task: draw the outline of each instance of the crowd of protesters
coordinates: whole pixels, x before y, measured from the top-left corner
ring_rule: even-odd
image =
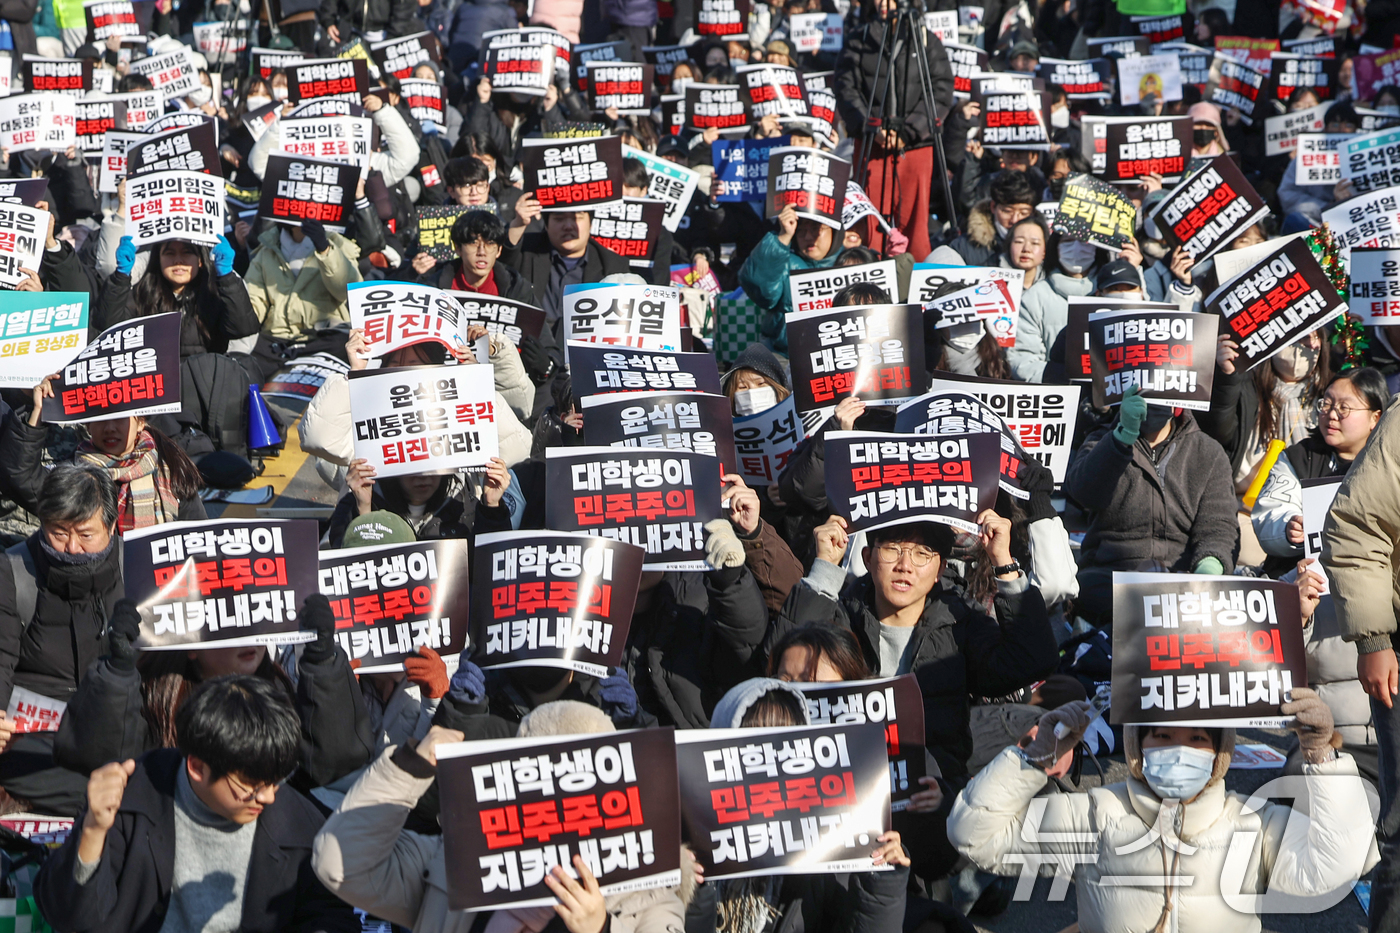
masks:
[[[565,288],[600,281],[669,285],[676,265],[754,303],[763,336],[728,365],[721,383],[736,416],[768,410],[793,394],[787,354],[788,273],[896,257],[904,294],[852,289],[837,304],[902,303],[915,261],[1023,270],[1014,346],[1004,347],[979,325],[926,330],[928,369],[1031,383],[1064,384],[1069,300],[1091,296],[1157,301],[1200,312],[1216,273],[1168,246],[1146,213],[1172,189],[1155,174],[1123,189],[1138,211],[1134,238],[1113,251],[1054,232],[1040,210],[1089,167],[1080,130],[1084,116],[1190,115],[1193,157],[1232,155],[1270,211],[1225,248],[1233,251],[1320,225],[1323,212],[1355,196],[1349,184],[1301,186],[1291,157],[1266,154],[1264,118],[1321,104],[1312,90],[1261,103],[1252,121],[1186,82],[1179,99],[1130,106],[1075,97],[1053,84],[1049,151],[999,150],[980,141],[979,102],[957,98],[946,46],[931,31],[891,69],[883,58],[894,0],[754,2],[743,34],[716,39],[697,27],[700,0],[460,0],[282,3],[256,27],[313,55],[426,30],[438,38],[443,58],[413,71],[444,88],[445,130],[414,118],[393,77],[361,101],[377,139],[343,234],[321,224],[235,219],[214,247],[172,239],[140,251],[126,234],[127,193],[101,194],[78,152],[4,154],[0,176],[47,178],[53,229],[20,290],[88,293],[92,333],[139,316],[180,313],[181,411],[63,426],[43,420],[52,378],[0,396],[0,707],[17,687],[67,705],[58,731],[19,733],[0,715],[0,810],[76,819],[33,882],[37,908],[56,931],[350,931],[379,920],[418,933],[964,931],[1008,906],[1026,856],[1054,856],[1071,835],[1094,853],[1072,865],[1083,931],[1258,931],[1258,910],[1230,898],[1225,864],[1246,835],[1246,886],[1302,897],[1346,887],[1371,870],[1370,929],[1400,932],[1400,671],[1393,645],[1400,599],[1400,421],[1384,422],[1400,382],[1400,331],[1372,327],[1344,360],[1328,324],[1247,371],[1232,339],[1195,349],[1216,361],[1208,411],[1164,407],[1131,390],[1113,409],[1082,403],[1062,490],[1039,464],[1025,463],[1026,500],[1002,492],[971,533],[924,521],[854,535],[828,499],[824,471],[828,432],[894,430],[893,409],[845,398],[765,488],[724,476],[725,517],[705,525],[706,570],[644,573],[621,665],[604,678],[548,666],[489,669],[424,648],[397,673],[358,673],[338,643],[327,597],[310,595],[298,612],[305,645],[140,651],[141,612],[123,591],[123,534],[208,517],[200,489],[251,480],[260,457],[247,443],[247,390],[301,354],[330,353],[356,372],[372,366],[365,333],[349,326],[348,288],[383,279],[512,299],[544,309],[540,337],[488,336],[501,454],[482,471],[384,478],[354,452],[348,376],[329,376],[293,428],[337,499],[321,540],[325,550],[544,529],[545,451],[585,443],[564,349]],[[807,725],[809,707],[793,681],[854,681],[911,674],[921,690],[930,776],[869,850],[877,871],[712,881],[687,853],[680,886],[605,895],[583,864],[550,872],[556,905],[476,914],[451,909],[435,773],[440,743],[644,729]],[[1234,727],[1123,726],[1127,780],[1080,794],[1062,780],[1094,716],[1092,659],[1111,640],[1115,570],[1270,577],[1297,584],[1309,674],[1280,707],[1293,729],[1286,773],[1308,776],[1307,821],[1226,790]],[[846,229],[713,196],[715,130],[670,132],[659,115],[592,114],[564,72],[542,98],[496,91],[479,67],[484,32],[548,25],[575,43],[608,42],[688,48],[667,86],[734,83],[735,67],[764,62],[835,74],[832,136],[768,116],[749,135],[830,150],[859,164],[877,211]],[[1353,58],[1400,40],[1400,12],[1390,0],[1343,0],[1339,18],[1280,1],[1009,0],[974,8],[931,0],[925,12],[960,11],[958,42],[985,50],[992,70],[1033,74],[1041,58],[1085,59],[1088,39],[1133,35],[1135,14],[1181,16],[1185,40],[1208,50],[1218,37],[1327,39],[1340,65],[1326,132],[1400,125],[1400,86],[1357,93]],[[593,237],[590,211],[547,211],[522,184],[522,140],[593,121],[631,146],[701,173],[677,230],[661,235],[652,267],[640,269]],[[255,137],[245,115],[288,98],[285,72],[218,83],[210,73],[169,111],[201,111],[217,120],[221,169],[231,186],[258,188],[291,102]],[[0,50],[61,52],[112,73],[117,91],[149,89],[117,42],[87,44],[67,0],[0,4]],[[1323,575],[1303,559],[1303,483],[1344,476],[1324,537]],[[153,34],[185,38],[227,4],[157,0]],[[465,206],[451,230],[452,260],[436,260],[419,241],[418,206]],[[833,13],[844,22],[840,51],[800,51],[792,17]],[[387,368],[477,362],[470,353],[423,341],[372,363]],[[630,196],[648,191],[646,164],[630,158],[619,181]],[[897,125],[870,125],[875,93],[901,101]],[[1362,776],[1380,788],[1380,820],[1369,811]],[[923,48],[932,98],[911,55]],[[691,312],[696,350],[710,337]]]

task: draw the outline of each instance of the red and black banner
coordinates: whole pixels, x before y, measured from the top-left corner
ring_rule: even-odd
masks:
[[[714,354],[710,353],[693,353],[610,346],[575,341],[568,344],[569,367],[572,379],[571,386],[575,398],[581,399],[594,395],[624,392],[693,392],[723,394]]]
[[[750,121],[748,98],[739,85],[690,84],[685,89],[682,112],[688,127],[701,131],[708,129],[729,130],[739,130],[747,127]]]
[[[738,37],[747,33],[751,4],[750,0],[701,0],[696,23],[696,33],[702,37]]]
[[[1088,321],[1094,404],[1098,409],[1118,404],[1129,389],[1136,386],[1149,402],[1201,411],[1209,410],[1214,373],[1218,318],[1213,314],[1185,312],[1177,310],[1143,310],[1124,306],[1091,314]]]
[[[1186,175],[1192,151],[1192,119],[1188,116],[1176,117],[1134,117],[1086,118],[1083,122],[1083,148],[1090,161],[1092,173],[1111,183],[1137,185],[1144,174],[1159,174],[1169,186]]]
[[[884,404],[921,395],[926,384],[923,309],[917,305],[860,305],[788,314],[787,323],[792,383],[798,412],[832,409],[843,399],[856,394],[868,404]]]
[[[26,91],[36,93],[56,93],[80,97],[92,89],[92,64],[91,60],[44,58],[25,54],[19,69],[22,86]]]
[[[124,321],[105,330],[62,370],[52,385],[54,396],[44,399],[44,421],[53,424],[70,424],[116,418],[178,412],[181,408],[181,385],[179,341],[181,316],[175,312]]]
[[[767,218],[775,218],[789,205],[793,206],[799,217],[815,220],[838,231],[842,229],[842,221],[847,182],[850,178],[852,164],[833,155],[811,148],[787,146],[772,150],[769,157],[766,214]]]
[[[320,220],[330,231],[343,232],[354,209],[355,194],[359,173],[359,166],[278,153],[269,154],[261,191],[258,215],[280,223],[297,226],[307,219]]]
[[[441,57],[439,41],[431,32],[426,31],[399,38],[373,43],[370,49],[370,54],[381,74],[391,74],[400,80],[410,78],[415,67],[423,62],[438,63]]]
[[[608,136],[599,138],[561,139],[522,139],[521,165],[524,177],[524,190],[535,194],[544,210],[582,210],[622,200],[622,158],[620,137]]]
[[[448,292],[464,308],[459,325],[463,333],[468,325],[479,324],[485,327],[490,333],[505,336],[518,346],[524,336],[539,337],[545,323],[546,315],[542,309],[520,302],[477,293],[463,292]]]
[[[1222,155],[1213,158],[1160,201],[1151,216],[1169,248],[1182,247],[1196,262],[1200,262],[1231,243],[1268,212],[1268,208],[1230,156]]]
[[[194,126],[171,130],[127,147],[126,177],[132,178],[160,171],[190,171],[222,176],[214,122],[206,121]]]
[[[289,99],[294,103],[314,99],[335,97],[358,104],[369,91],[368,64],[364,59],[328,59],[287,65]]]
[[[599,208],[594,213],[589,236],[614,252],[628,259],[631,265],[650,268],[657,259],[656,250],[658,239],[663,227],[666,203],[657,199],[628,197],[622,201]]]
[[[138,20],[132,0],[100,0],[85,5],[84,10],[87,28],[86,42],[102,47],[110,36],[136,37],[144,35],[145,30]]]
[[[75,106],[75,126],[78,148],[84,153],[99,157],[103,150],[107,132],[113,130],[127,130],[125,101],[98,99],[94,100],[79,100]]]
[[[896,416],[895,431],[902,434],[916,434],[933,436],[960,435],[971,433],[991,433],[999,435],[1001,447],[999,471],[999,485],[1007,493],[1021,499],[1028,499],[1030,494],[1022,486],[1021,467],[1028,458],[1020,446],[1018,437],[997,413],[975,396],[962,391],[939,391],[902,405]]]

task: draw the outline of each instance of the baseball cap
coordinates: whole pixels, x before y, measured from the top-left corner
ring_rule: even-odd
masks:
[[[343,547],[360,547],[412,543],[416,541],[416,535],[404,519],[395,513],[383,510],[378,510],[357,517],[348,526],[343,537]]]
[[[1096,288],[1100,292],[1116,286],[1129,285],[1141,288],[1141,281],[1137,268],[1128,261],[1123,259],[1117,259],[1105,264],[1099,271],[1096,281]]]

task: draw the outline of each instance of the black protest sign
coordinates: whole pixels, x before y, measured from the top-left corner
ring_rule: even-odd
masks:
[[[792,685],[804,693],[811,725],[879,724],[883,728],[889,762],[892,813],[908,809],[910,796],[924,789],[918,780],[926,775],[924,712],[922,693],[915,675],[907,674],[899,677],[835,683],[811,682],[796,682]]]
[[[326,550],[319,553],[319,591],[328,598],[335,617],[335,638],[351,662],[358,662],[356,674],[401,671],[405,660],[426,646],[444,656],[455,656],[466,646],[470,605],[467,569],[468,546],[464,538]],[[360,526],[368,538],[375,528]]]
[[[270,81],[273,71],[280,69],[286,69],[307,59],[300,51],[291,51],[260,48],[253,48],[252,53],[252,66],[255,72],[265,81]]]
[[[368,64],[363,58],[348,59],[327,59],[301,62],[287,66],[289,99],[294,103],[321,98],[336,98],[359,104],[369,90]]]
[[[44,178],[30,179],[0,180],[0,203],[13,203],[20,204],[30,207],[35,207],[40,200],[44,200],[48,186],[48,179]]]
[[[523,29],[499,34],[488,39],[483,35],[482,76],[490,80],[492,91],[518,93],[533,96],[544,97],[555,76],[557,50],[553,45],[543,42],[533,42]]]
[[[770,115],[785,119],[805,119],[809,114],[807,96],[800,72],[793,67],[768,64],[757,64],[738,69],[738,79],[748,99],[751,122],[757,122]]]
[[[1308,683],[1297,588],[1292,584],[1265,579],[1181,574],[1115,572],[1113,582],[1113,629],[1111,721],[1115,724],[1195,724],[1205,726],[1275,727],[1289,719],[1279,711],[1293,688]]]
[[[179,340],[181,319],[178,311],[121,322],[105,330],[65,367],[53,384],[53,396],[43,400],[44,421],[53,424],[72,424],[97,420],[178,412],[181,408],[181,386]]]
[[[683,820],[688,835],[707,880],[761,876],[870,871],[877,838],[889,828],[890,796],[889,762],[883,730],[874,723],[802,727],[691,730],[675,733]]]
[[[1083,144],[1091,164],[1092,173],[1112,183],[1138,185],[1142,175],[1159,174],[1168,185],[1177,181],[1186,175],[1192,150],[1192,119],[1188,116],[1175,117],[1134,117],[1086,118],[1083,122]]]
[[[189,171],[221,175],[215,126],[212,122],[203,122],[196,126],[171,130],[148,138],[127,148],[126,177],[133,178],[159,171]]]
[[[939,522],[972,534],[978,531],[977,516],[995,503],[1000,480],[1001,434],[988,432],[938,436],[851,431],[829,431],[825,436],[825,483],[831,510],[847,520],[851,532],[872,530],[915,521]]]
[[[681,451],[657,451],[607,447],[549,448],[546,452],[546,528],[580,532],[629,542],[647,549],[646,570],[706,570],[703,524],[721,516],[719,463],[717,457]]]
[[[943,43],[954,78],[954,97],[959,100],[968,100],[971,96],[973,76],[987,72],[989,59],[987,53],[980,48],[953,43]]]
[[[103,47],[110,36],[142,36],[144,31],[137,18],[133,3],[129,0],[101,0],[83,6],[87,29],[86,42]]]
[[[1233,108],[1239,111],[1246,123],[1253,123],[1257,102],[1264,97],[1262,90],[1269,76],[1240,61],[1217,52],[1212,66],[1219,72],[1218,82],[1212,90],[1209,100],[1223,108]]]
[[[1143,56],[1150,54],[1150,43],[1147,37],[1142,35],[1134,37],[1128,36],[1096,38],[1087,39],[1089,53],[1094,56],[1105,57],[1111,55],[1121,57],[1138,55]]]
[[[390,74],[401,81],[411,77],[415,68],[422,63],[435,63],[441,60],[439,42],[431,32],[424,31],[400,38],[389,39],[371,44],[369,53],[382,75]]]
[[[315,521],[226,519],[170,522],[124,532],[123,576],[126,597],[136,602],[141,615],[141,633],[136,646],[145,650],[182,650],[206,647],[295,644],[314,640],[314,631],[300,631],[300,613],[304,599],[317,592],[318,529]]]
[[[648,392],[597,394],[579,399],[584,415],[583,437],[586,444],[597,447],[624,447],[659,452],[690,451],[718,458],[722,475],[735,472],[737,464],[733,431],[733,411],[729,399],[724,395],[693,392]]]
[[[693,392],[721,394],[721,386],[716,361],[712,353],[682,352],[619,347],[580,342],[569,342],[568,353],[572,392],[577,399],[608,393],[669,392]]]
[[[142,128],[145,133],[152,135],[162,134],[172,130],[206,124],[214,126],[216,141],[218,132],[218,119],[197,110],[185,110],[161,116],[146,123]]]
[[[1210,70],[1214,60],[1214,50],[1200,48],[1186,43],[1171,43],[1156,51],[1160,53],[1170,53],[1176,57],[1179,65],[1183,85],[1190,84],[1194,85],[1204,94],[1211,80]]]
[[[687,125],[686,114],[686,97],[682,94],[664,95],[660,98],[661,119],[660,128],[662,135],[679,136]]]
[[[1185,35],[1184,14],[1167,16],[1134,16],[1130,19],[1141,35],[1146,38],[1151,45],[1155,46],[1164,43],[1183,40]]]
[[[648,115],[651,109],[654,67],[645,64],[604,62],[589,64],[586,69],[589,76],[587,93],[589,106],[593,112],[601,112],[614,108],[621,114]]]
[[[738,37],[747,33],[749,16],[751,11],[751,0],[701,0],[696,25],[696,32],[701,38],[713,37],[717,38]]]
[[[969,394],[1001,418],[1022,452],[1050,470],[1056,483],[1063,482],[1072,452],[1071,443],[1079,407],[1080,388],[1076,386],[1034,384],[937,371],[930,387],[933,399],[938,393],[954,391]],[[897,416],[897,428],[906,409],[923,401],[916,400],[903,406]],[[1002,473],[1005,478],[1008,464],[1004,463]],[[926,433],[913,426],[913,433]],[[929,410],[923,410],[927,422]]]
[[[1109,61],[1101,58],[1083,61],[1048,59],[1041,58],[1039,62],[1037,75],[1047,83],[1062,86],[1070,100],[1098,99],[1107,100],[1112,96],[1109,87],[1112,71]]]
[[[1218,318],[1211,314],[1141,308],[1148,303],[1140,303],[1137,309],[1127,305],[1091,314],[1088,321],[1094,404],[1098,409],[1118,404],[1129,388],[1136,387],[1151,402],[1199,411],[1209,411],[1214,372]]]
[[[80,97],[92,89],[92,61],[79,59],[54,59],[25,55],[19,68],[22,85],[25,91],[36,93],[54,93]]]
[[[1033,75],[1013,72],[994,73],[974,75],[971,84],[971,99],[980,105],[984,103],[987,95],[998,93],[1015,93],[1045,90],[1045,81]]]
[[[813,148],[787,146],[772,150],[769,157],[766,217],[775,218],[790,204],[800,218],[815,220],[838,231],[841,227],[846,188],[851,172],[851,164],[845,160]]]
[[[620,137],[608,136],[599,138],[548,140],[522,139],[521,167],[524,175],[524,190],[535,195],[544,210],[581,210],[621,200],[622,157]]]
[[[1283,51],[1295,54],[1311,56],[1335,56],[1337,47],[1336,40],[1329,36],[1324,35],[1313,38],[1282,40]]]
[[[739,85],[691,84],[685,88],[683,113],[688,127],[701,131],[708,129],[737,130],[745,128],[750,121],[748,98]]]
[[[432,81],[413,79],[401,80],[402,98],[403,102],[409,109],[411,117],[419,121],[432,123],[438,130],[439,135],[446,135],[446,127],[444,87]]]
[[[475,538],[472,646],[474,663],[484,669],[532,666],[565,668],[604,678],[622,659],[645,557],[643,549],[625,542],[595,536],[544,531],[513,531],[479,535]]]
[[[628,62],[632,51],[630,43],[624,39],[610,42],[581,44],[573,46],[571,58],[576,86],[581,93],[588,93],[590,86],[589,63],[601,63]]]
[[[437,769],[449,907],[454,910],[492,910],[555,905],[558,901],[544,881],[556,864],[575,876],[573,857],[580,856],[605,896],[647,888],[679,886],[681,849],[676,752],[672,727],[579,736],[517,738],[437,745]]]
[[[1232,242],[1267,213],[1269,209],[1228,154],[1213,158],[1162,199],[1150,215],[1168,246],[1174,248],[1179,246],[1198,263]]]
[[[126,104],[119,100],[77,100],[75,107],[75,129],[78,148],[86,154],[100,154],[104,147],[107,131],[126,129]]]
[[[982,112],[982,141],[984,145],[1001,149],[1049,149],[1051,145],[1050,117],[1052,105],[1052,95],[1047,90],[1009,93],[994,93],[986,96]]]
[[[287,116],[287,120],[344,116],[361,118],[368,117],[368,113],[361,104],[337,98],[318,98],[298,104]],[[278,107],[284,106],[278,103]]]
[[[654,66],[655,81],[663,93],[670,91],[673,70],[676,65],[689,60],[689,47],[677,45],[660,47],[652,46],[644,47],[642,51],[646,61]]]
[[[895,431],[899,433],[938,436],[990,433],[1000,435],[999,486],[1007,493],[1021,499],[1029,499],[1029,492],[1023,489],[1021,481],[1021,466],[1028,457],[1020,448],[1016,435],[998,414],[976,397],[955,386],[951,389],[943,386],[900,407],[896,416]]]
[[[788,314],[786,318],[793,388],[798,412],[829,410],[846,397],[857,395],[868,404],[882,405],[921,394],[927,378],[925,373],[923,310],[919,305],[859,305]]]
[[[1052,223],[1053,231],[1065,237],[1096,245],[1116,253],[1133,237],[1136,223],[1136,209],[1132,202],[1117,188],[1088,174],[1080,174],[1068,180]]]
[[[457,258],[457,251],[451,240],[451,231],[458,218],[472,209],[466,206],[451,204],[447,205],[420,205],[417,209],[419,237],[419,248],[439,262],[447,262]]]
[[[650,268],[657,259],[656,250],[658,239],[663,227],[666,204],[660,200],[628,197],[623,200],[597,209],[594,213],[589,236],[619,255],[627,258],[632,266]]]
[[[314,397],[324,383],[333,375],[344,375],[349,371],[347,363],[325,352],[295,358],[280,369],[261,386],[260,392],[264,397],[273,396],[296,399],[308,400]]]
[[[545,323],[546,315],[542,309],[521,302],[478,293],[453,291],[448,293],[463,307],[459,327],[462,334],[469,325],[483,325],[491,334],[504,336],[518,347],[523,337],[528,336],[538,339]]]
[[[1311,90],[1320,102],[1330,100],[1338,94],[1338,73],[1341,62],[1333,56],[1325,57],[1274,52],[1271,56],[1270,67],[1264,98],[1287,102],[1294,92],[1301,88]]]
[[[1295,238],[1264,258],[1250,269],[1217,289],[1205,301],[1206,310],[1224,318],[1224,332],[1240,345],[1237,366],[1249,370],[1262,363],[1299,338],[1317,329],[1347,309],[1347,304],[1341,299],[1304,239]]]
[[[318,220],[330,230],[343,233],[354,210],[355,194],[359,173],[358,166],[324,160],[274,153],[268,156],[257,215],[285,225],[299,226],[307,219]]]

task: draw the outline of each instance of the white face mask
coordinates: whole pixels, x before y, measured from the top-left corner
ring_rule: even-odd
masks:
[[[1389,115],[1400,115],[1400,105],[1394,104],[1385,104],[1383,105],[1379,105],[1375,108],[1378,113]]]
[[[193,104],[198,107],[202,106],[210,102],[212,98],[212,90],[208,87],[201,85],[190,92],[187,99]]]
[[[671,93],[678,94],[684,93],[685,88],[694,83],[692,78],[681,77],[679,78],[674,78],[671,83]]]
[[[1058,246],[1058,259],[1063,270],[1072,275],[1080,275],[1093,265],[1097,249],[1092,244],[1076,240],[1064,240]]]
[[[1051,119],[1051,123],[1054,128],[1061,129],[1067,129],[1071,124],[1071,115],[1068,108],[1061,108],[1063,109],[1052,110]]]
[[[750,63],[748,59],[742,59],[730,58],[729,61],[730,67],[736,69],[748,66]]]
[[[284,87],[273,87],[272,90],[273,98],[278,101],[285,101],[288,97],[288,90]]]
[[[1307,337],[1286,347],[1270,360],[1276,373],[1287,381],[1296,382],[1304,378],[1311,370],[1318,359],[1319,351],[1311,347]]]
[[[745,416],[757,414],[770,409],[777,405],[778,400],[774,388],[767,386],[763,386],[752,389],[745,389],[737,391],[734,396],[734,410],[736,415]]]
[[[1213,772],[1216,756],[1215,752],[1186,746],[1169,746],[1144,750],[1143,772],[1145,781],[1158,798],[1188,801],[1196,797],[1204,788],[1209,781]]]
[[[257,95],[255,96],[250,96],[246,98],[246,109],[250,112],[255,111],[271,103],[271,98],[265,96]]]
[[[984,332],[984,328],[981,322],[972,322],[967,324],[957,325],[948,329],[946,340],[947,344],[962,353],[967,353],[974,349],[981,339]]]

